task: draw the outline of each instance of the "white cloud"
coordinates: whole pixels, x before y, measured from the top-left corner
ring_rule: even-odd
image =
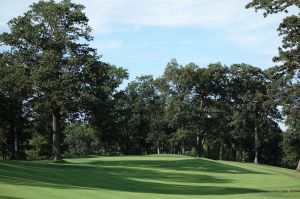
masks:
[[[267,17],[268,18],[263,17],[262,13],[256,13],[252,10],[240,10],[238,16],[240,17],[236,21],[231,23],[230,26],[224,29],[224,39],[230,43],[238,46],[239,47],[243,47],[252,52],[256,52],[258,54],[262,54],[267,55],[272,57],[278,53],[277,47],[280,46],[281,39],[278,35],[277,28],[279,24],[282,20],[287,14],[283,13],[280,13],[276,15],[271,15]]]
[[[105,34],[116,31],[121,32],[127,29],[136,30],[142,29],[144,26],[167,27],[190,27],[213,28],[223,36],[224,40],[241,47],[245,47],[262,53],[273,54],[277,49],[272,46],[277,46],[279,40],[274,27],[280,22],[282,16],[270,16],[264,19],[261,13],[255,13],[254,10],[246,10],[245,5],[249,0],[244,1],[238,0],[74,0],[74,1],[85,5],[87,14],[90,19],[90,24],[94,30],[94,34]],[[3,31],[8,20],[16,16],[20,15],[28,9],[28,6],[38,0],[9,0],[1,3],[0,12],[0,31]],[[122,41],[107,41],[99,45],[103,48],[111,49],[118,48],[122,45]],[[269,51],[272,47],[273,51]]]
[[[277,48],[280,44],[280,40],[276,32],[274,31],[261,30],[253,29],[255,30],[247,31],[237,31],[239,30],[231,31],[227,32],[224,39],[225,39],[230,43],[237,46],[244,48],[245,48],[249,51],[253,52],[257,52],[258,54],[262,54],[270,56],[273,56],[277,54]]]
[[[121,40],[110,40],[108,41],[101,41],[97,43],[101,50],[102,49],[114,49],[122,47],[123,43]]]
[[[244,8],[247,1],[235,0],[141,0],[74,0],[75,2],[80,3],[86,6],[86,12],[90,19],[91,26],[97,31],[112,31],[119,28],[114,25],[119,24],[131,25],[134,28],[142,26],[153,26],[178,27],[182,26],[215,27],[228,27],[232,24],[246,20],[246,23],[251,22],[250,24],[243,24],[244,28],[255,26],[264,26],[268,22],[263,22],[263,20],[257,21],[260,15],[251,10],[247,12],[245,8]],[[6,3],[0,7],[1,18],[0,22],[7,21],[13,17],[21,14],[28,9],[28,6],[37,0],[12,0],[4,2]]]
[[[145,1],[137,0],[103,0],[99,1],[91,0],[76,0],[76,2],[84,3],[87,8],[87,12],[91,19],[93,26],[97,29],[106,23],[124,23],[133,25],[162,26],[216,26],[223,25],[231,21],[234,17],[239,0],[222,1],[204,0],[198,1],[200,0],[149,0]]]
[[[277,37],[276,27],[283,17],[282,15],[274,15],[264,18],[262,13],[255,13],[253,9],[246,10],[245,6],[248,1],[234,0],[142,0],[103,0],[99,1],[91,0],[75,0],[78,2],[85,4],[87,9],[87,13],[91,20],[91,24],[97,33],[104,32],[123,31],[119,24],[124,25],[128,29],[132,28],[133,30],[137,27],[140,28],[145,26],[166,27],[188,27],[213,28],[222,35],[225,41],[238,46],[248,48],[249,50],[268,55],[275,55],[281,40]]]

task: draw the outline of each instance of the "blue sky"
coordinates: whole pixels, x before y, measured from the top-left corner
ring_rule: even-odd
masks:
[[[128,69],[131,80],[142,74],[150,74],[156,77],[162,74],[167,62],[172,58],[176,58],[180,64],[184,65],[193,62],[203,67],[210,63],[219,62],[228,65],[235,63],[247,63],[264,69],[274,65],[271,58],[277,54],[277,49],[281,42],[281,38],[277,34],[276,30],[283,16],[279,15],[264,18],[261,13],[257,13],[253,10],[246,10],[245,6],[249,0],[74,0],[74,2],[80,3],[86,6],[86,12],[93,30],[92,34],[95,38],[91,45],[98,49],[98,53],[102,55],[102,60]],[[6,23],[10,19],[24,13],[35,0],[0,0],[0,32],[8,30]]]

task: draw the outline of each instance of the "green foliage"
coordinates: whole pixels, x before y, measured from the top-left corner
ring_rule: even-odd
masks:
[[[165,102],[163,96],[161,94],[161,84],[160,80],[154,80],[152,76],[141,76],[136,79],[136,81],[130,82],[118,102],[120,112],[118,124],[121,135],[120,144],[125,154],[142,154],[146,152],[156,152],[157,148],[162,147],[163,150],[167,143],[166,122],[164,117],[165,111],[164,112]]]
[[[257,10],[263,10],[265,16],[282,12],[288,13],[290,8],[294,8],[298,13],[294,15],[290,15],[284,18],[280,24],[278,30],[280,36],[282,36],[282,45],[279,49],[279,55],[272,59],[280,65],[274,67],[269,70],[269,75],[272,81],[272,87],[274,98],[277,101],[283,106],[283,113],[286,119],[285,121],[291,131],[300,132],[299,123],[299,112],[300,102],[299,98],[300,88],[299,84],[300,64],[299,53],[300,55],[300,11],[299,13],[300,3],[298,0],[259,0],[252,0],[246,7],[248,8],[253,7]],[[285,148],[284,151],[287,159],[290,159],[287,151],[289,151],[284,144]],[[300,160],[298,167],[300,170]]]
[[[58,2],[52,1],[40,1],[31,5],[29,10],[22,15],[11,20],[8,24],[11,31],[2,33],[0,36],[1,45],[5,45],[8,52],[12,54],[8,61],[17,60],[15,63],[6,63],[13,66],[4,77],[8,78],[1,78],[0,88],[13,90],[18,97],[19,90],[28,84],[22,80],[28,80],[30,83],[29,90],[30,96],[24,96],[13,105],[18,110],[9,110],[16,116],[16,111],[22,109],[23,102],[30,101],[31,109],[32,112],[39,112],[44,111],[49,114],[48,120],[52,120],[53,142],[53,158],[58,160],[61,159],[61,152],[62,130],[65,120],[85,119],[97,127],[101,135],[105,132],[112,132],[115,130],[109,128],[114,126],[113,100],[116,93],[116,89],[127,76],[126,70],[107,64],[100,62],[95,49],[89,47],[89,42],[94,38],[90,35],[91,29],[88,23],[88,19],[85,14],[83,5],[72,3],[72,0],[65,0]],[[6,82],[7,80],[11,81],[10,84]],[[106,136],[99,137],[106,139]],[[87,118],[82,118],[83,114]],[[14,88],[8,88],[9,85]]]
[[[281,12],[288,12],[288,8],[292,6],[295,6],[300,8],[300,4],[298,0],[253,0],[245,6],[247,7],[245,8],[251,8],[251,7],[255,8],[256,12],[258,10],[264,10],[264,15],[266,16],[270,14],[275,14]]]
[[[29,112],[28,101],[25,100],[31,96],[30,86],[31,88],[31,83],[28,77],[29,77],[28,71],[23,67],[19,56],[15,54],[11,53],[4,53],[0,55],[0,98],[1,102],[0,107],[0,114],[1,118],[0,127],[0,136],[1,150],[2,158],[7,159],[5,158],[17,159],[22,158],[22,149],[26,143],[25,141],[28,137],[27,131],[29,126],[28,116],[30,116]]]
[[[206,68],[200,68],[194,64],[183,66],[179,65],[176,60],[172,60],[167,65],[164,76],[155,80],[150,76],[141,76],[129,84],[125,91],[121,106],[124,111],[121,117],[120,130],[122,134],[121,147],[127,150],[124,154],[139,153],[143,150],[152,153],[158,153],[162,150],[174,153],[190,154],[193,148],[199,147],[198,155],[216,159],[228,159],[248,161],[252,161],[257,151],[261,162],[276,164],[280,163],[281,153],[280,147],[281,137],[281,131],[276,123],[281,117],[277,108],[277,104],[269,93],[270,82],[265,72],[258,68],[244,64],[237,64],[227,67],[219,63],[211,64]],[[255,140],[255,125],[257,129],[258,136]],[[258,101],[257,106],[250,101]],[[197,136],[199,140],[197,145]]]
[[[193,139],[191,139],[192,135],[191,132],[185,129],[179,128],[179,130],[178,128],[174,134],[171,134],[170,142],[172,146],[183,147],[187,146],[185,145],[191,146],[189,142]]]
[[[297,134],[292,138],[286,135],[282,137],[282,133],[277,123],[282,119],[277,106],[283,105],[283,112],[291,132],[299,133],[299,97],[300,93],[299,78],[299,16],[288,16],[280,25],[278,30],[283,39],[283,44],[274,60],[283,64],[267,71],[245,64],[234,64],[229,67],[217,62],[202,68],[193,63],[181,66],[174,58],[168,63],[162,76],[156,79],[149,75],[144,75],[129,83],[125,90],[118,88],[129,75],[125,69],[101,61],[95,49],[89,47],[89,42],[93,39],[83,5],[73,3],[69,0],[58,2],[51,0],[34,3],[27,12],[9,22],[10,31],[0,34],[0,41],[7,51],[0,54],[0,118],[0,154],[3,159],[21,157],[25,150],[29,159],[49,158],[52,153],[54,160],[61,160],[61,154],[68,156],[84,156],[90,154],[101,154],[105,155],[126,154],[176,153],[218,159],[249,161],[259,158],[261,163],[278,164],[283,156],[284,165],[291,166],[291,160],[297,161],[299,150],[296,146]],[[265,10],[265,15],[286,11],[292,6],[299,8],[299,2],[294,0],[278,1],[254,0],[246,6]],[[61,142],[65,151],[62,153]]]
[[[87,24],[88,20],[83,12],[84,6],[72,3],[70,0],[65,0],[58,3],[54,1],[41,1],[32,5],[29,10],[22,16],[12,19],[8,24],[11,32],[0,34],[0,42],[10,48],[10,51],[17,55],[20,59],[22,64],[22,68],[27,70],[30,74],[29,78],[32,83],[31,91],[34,93],[31,97],[34,104],[34,109],[39,110],[41,109],[51,114],[53,118],[53,159],[61,159],[61,124],[63,117],[76,110],[76,106],[81,84],[80,77],[83,65],[87,62],[88,58],[94,55],[95,50],[90,48],[84,41],[89,41],[93,38],[89,34],[91,29]]]
[[[254,152],[255,144],[259,151],[267,150],[268,144],[272,142],[271,140],[275,141],[274,146],[277,150],[279,147],[280,140],[276,139],[276,135],[280,134],[280,130],[276,121],[282,118],[277,108],[277,104],[269,93],[269,82],[266,73],[261,70],[261,69],[244,64],[239,65],[232,65],[231,68],[233,91],[234,108],[232,118],[229,124],[232,127],[231,134],[236,141],[234,142],[235,148],[240,148],[240,154],[249,154],[250,156],[254,156]],[[258,139],[255,143],[254,130],[255,132],[255,125],[257,129]],[[269,153],[268,156],[277,157],[281,157]],[[244,155],[239,157],[245,157]]]
[[[83,84],[81,106],[85,114],[86,120],[95,128],[98,139],[102,141],[104,149],[104,154],[112,151],[116,143],[114,142],[117,138],[118,125],[117,122],[119,116],[119,112],[115,108],[120,97],[120,93],[117,89],[124,79],[128,77],[127,71],[125,69],[117,67],[113,65],[108,64],[98,61],[86,66],[83,71],[84,85]]]
[[[50,137],[46,135],[42,135],[37,133],[35,135],[34,133],[32,137],[29,141],[30,149],[26,150],[27,159],[46,159],[50,158],[51,154],[51,145],[49,139]]]
[[[5,159],[7,159],[9,156],[9,147],[10,149],[8,138],[10,137],[9,134],[8,126],[5,122],[1,121],[0,124],[0,158]],[[1,118],[3,115],[2,110],[1,112]]]
[[[282,144],[283,152],[284,153],[282,161],[283,165],[288,167],[291,168],[296,168],[297,166],[297,164],[300,158],[300,138],[299,131],[288,130],[288,131],[283,134],[283,140]]]
[[[35,111],[32,116],[35,119],[32,121],[33,125],[30,130],[32,132],[29,141],[28,147],[26,151],[27,157],[27,159],[48,159],[51,157],[52,153],[52,132],[51,123],[49,122],[49,118],[51,118],[51,114],[50,116],[49,113],[41,111]]]
[[[197,155],[197,151],[195,147],[192,147],[191,151],[191,155],[192,157],[196,157]]]
[[[78,157],[94,154],[99,153],[101,149],[101,144],[98,139],[97,139],[95,130],[89,127],[85,124],[74,124],[67,126],[64,132],[65,137],[64,142],[65,146],[66,145],[67,149],[65,152],[65,156]]]

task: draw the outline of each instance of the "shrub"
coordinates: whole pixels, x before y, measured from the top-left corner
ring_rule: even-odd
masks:
[[[67,126],[64,132],[65,136],[64,143],[66,147],[66,151],[65,151],[64,155],[69,156],[73,156],[77,157],[84,156],[96,153],[97,149],[101,144],[96,137],[94,129],[89,127],[85,124],[72,124],[68,126]]]
[[[41,135],[37,133],[34,133],[32,138],[33,139],[29,140],[30,149],[28,150],[26,150],[27,159],[46,159],[50,157],[51,155],[51,142],[49,141],[50,137],[50,136]]]
[[[197,155],[197,151],[195,147],[194,146],[191,150],[191,156],[196,157]]]

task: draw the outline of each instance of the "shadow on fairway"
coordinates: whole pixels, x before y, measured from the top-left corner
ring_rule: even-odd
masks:
[[[267,174],[267,173],[255,171],[235,166],[228,165],[223,163],[206,159],[185,159],[181,160],[122,160],[118,161],[112,160],[114,161],[104,160],[92,160],[87,162],[87,164],[96,165],[107,166],[111,166],[134,167],[149,168],[166,169],[182,171],[199,171],[203,172],[222,173],[251,174]]]
[[[4,196],[0,195],[0,199],[24,199],[22,198],[16,197]]]
[[[184,159],[175,161],[144,160],[138,161],[92,161],[85,164],[52,164],[40,162],[14,161],[0,161],[0,182],[3,183],[43,187],[48,187],[66,189],[70,188],[75,189],[105,189],[109,190],[133,192],[163,194],[192,195],[212,195],[235,194],[240,194],[262,192],[262,190],[226,186],[226,183],[234,182],[232,179],[220,178],[210,175],[205,175],[195,172],[191,174],[183,171],[199,171],[237,173],[254,173],[252,171],[207,160]],[[201,183],[213,183],[213,186],[201,185]]]

